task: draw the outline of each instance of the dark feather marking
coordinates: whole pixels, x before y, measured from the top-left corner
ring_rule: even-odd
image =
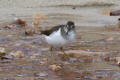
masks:
[[[47,35],[48,36],[59,29],[60,28],[66,26],[64,25],[59,25],[57,26],[56,26],[48,30],[41,31],[41,34]]]

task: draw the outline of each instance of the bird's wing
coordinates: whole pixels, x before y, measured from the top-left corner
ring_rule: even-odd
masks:
[[[55,26],[48,30],[40,31],[42,35],[43,34],[49,36],[51,34],[59,29],[59,28],[65,26],[63,25],[57,25],[59,26]]]

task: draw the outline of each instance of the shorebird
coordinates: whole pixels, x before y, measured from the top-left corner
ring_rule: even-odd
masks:
[[[52,28],[48,30],[41,31],[41,34],[45,35],[45,39],[47,43],[51,46],[50,49],[50,51],[53,51],[53,48],[60,48],[61,52],[62,50],[65,56],[65,53],[63,49],[63,47],[76,41],[76,34],[75,25],[73,21],[68,21],[67,24],[63,25],[59,25]]]

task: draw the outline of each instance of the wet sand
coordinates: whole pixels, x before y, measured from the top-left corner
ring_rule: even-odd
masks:
[[[42,1],[38,3],[38,0],[36,0],[32,3],[33,0],[29,0],[31,2],[27,2],[28,0],[25,0],[25,2],[17,0],[9,1],[11,0],[1,0],[0,2],[1,6],[0,13],[1,20],[0,18],[1,23],[0,38],[0,47],[4,47],[5,48],[7,53],[9,53],[17,51],[23,51],[24,55],[25,55],[24,58],[16,59],[12,61],[3,63],[2,61],[0,64],[0,80],[7,80],[5,79],[14,80],[113,80],[120,79],[120,69],[118,65],[113,59],[117,57],[119,57],[120,47],[120,31],[115,31],[111,29],[111,30],[107,27],[112,26],[113,26],[117,24],[117,18],[120,16],[113,17],[103,14],[103,11],[108,10],[113,10],[118,9],[119,5],[117,5],[119,1],[116,1],[112,0],[109,2],[105,0],[104,3],[100,2],[95,2],[95,0],[91,1],[91,3],[87,3],[89,2],[88,0],[84,3],[79,4],[80,2],[73,3],[73,5],[71,1],[66,2],[65,0],[66,4],[63,2],[64,0],[60,3],[56,1],[56,6],[54,2],[52,2],[48,5],[47,1],[39,0]],[[28,24],[29,24],[28,28],[32,26],[31,24],[32,22],[32,15],[36,13],[41,13],[45,15],[46,15],[47,19],[40,24],[41,29],[46,29],[58,24],[64,23],[69,20],[75,21],[77,27],[76,27],[78,35],[78,37],[77,42],[65,48],[66,52],[70,50],[83,50],[89,52],[99,52],[103,53],[106,52],[109,54],[101,55],[97,55],[81,56],[78,58],[74,57],[70,57],[70,59],[65,61],[61,59],[59,55],[59,51],[56,51],[56,61],[52,61],[57,65],[59,65],[63,68],[59,71],[55,72],[52,71],[48,68],[51,63],[48,64],[46,59],[51,59],[50,56],[49,45],[42,43],[40,34],[35,34],[31,36],[24,36],[23,34],[24,30],[23,28],[11,29],[7,29],[1,28],[5,25],[13,21],[14,17],[16,17],[27,20]],[[109,60],[106,60],[107,57],[109,57]],[[77,7],[74,10],[73,7]],[[36,55],[38,56],[33,56]],[[41,63],[43,62],[44,64]]]

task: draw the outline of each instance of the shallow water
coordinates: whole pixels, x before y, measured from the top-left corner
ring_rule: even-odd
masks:
[[[21,50],[25,55],[25,57],[21,59],[15,59],[11,61],[5,62],[1,61],[0,66],[0,80],[54,80],[119,80],[120,78],[120,69],[118,65],[114,60],[115,57],[119,57],[120,55],[120,33],[119,31],[115,31],[111,29],[106,28],[105,26],[109,27],[109,25],[112,26],[117,24],[117,18],[120,16],[112,17],[111,17],[102,13],[106,10],[114,10],[119,8],[119,0],[113,1],[115,0],[109,0],[109,2],[106,0],[99,1],[93,0],[85,0],[81,0],[78,2],[77,1],[71,2],[71,0],[67,1],[65,0],[53,2],[51,1],[49,5],[48,6],[48,1],[45,2],[42,0],[39,4],[37,0],[35,0],[32,4],[29,0],[29,3],[25,0],[25,2],[18,0],[14,0],[10,2],[7,0],[1,0],[0,3],[1,11],[0,15],[1,19],[1,27],[8,24],[13,21],[13,18],[16,17],[27,20],[28,22],[28,28],[32,26],[31,21],[32,23],[32,15],[36,13],[42,13],[46,15],[47,19],[40,24],[41,29],[45,29],[49,28],[58,24],[64,23],[69,20],[75,21],[77,27],[78,38],[77,42],[63,49],[67,50],[65,51],[74,50],[84,50],[90,52],[106,52],[109,54],[103,55],[97,55],[81,56],[78,58],[74,57],[70,57],[70,59],[65,61],[61,59],[62,58],[58,55],[58,51],[55,52],[57,61],[52,61],[51,56],[50,58],[49,46],[41,40],[41,36],[37,34],[35,34],[31,36],[24,36],[24,31],[22,28],[8,29],[1,28],[0,33],[0,47],[4,47],[5,48],[7,53],[9,53]],[[51,71],[48,67],[48,66],[53,63],[61,66],[63,68],[59,71],[55,72]],[[47,60],[45,59],[51,60],[51,63],[47,62]],[[37,56],[33,57],[35,53]],[[18,6],[17,3],[21,3]],[[73,9],[74,6],[77,9]],[[110,39],[108,38],[112,38],[112,40]],[[44,62],[44,64],[41,63]]]
[[[71,49],[74,50],[83,50],[91,52],[108,52],[109,54],[102,56],[93,55],[89,56],[82,56],[79,58],[73,58],[71,56],[70,60],[64,61],[58,56],[56,57],[57,59],[57,61],[51,61],[59,65],[62,65],[62,70],[55,72],[51,71],[48,67],[51,63],[48,64],[48,63],[42,64],[40,63],[44,58],[48,58],[50,61],[50,54],[48,45],[42,43],[41,40],[40,35],[34,34],[36,35],[30,36],[24,36],[21,34],[25,31],[23,29],[14,30],[12,31],[11,29],[9,30],[2,29],[0,32],[1,34],[0,39],[1,37],[0,45],[1,47],[5,47],[8,53],[13,52],[19,50],[23,51],[25,55],[25,58],[21,59],[15,59],[15,60],[8,63],[7,62],[3,63],[0,64],[0,79],[3,80],[9,79],[12,80],[45,80],[84,80],[115,80],[120,78],[120,69],[116,62],[109,60],[111,61],[106,61],[105,58],[106,57],[114,58],[119,56],[120,48],[119,50],[120,44],[119,39],[119,32],[111,31],[106,30],[104,27],[91,27],[93,28],[87,27],[77,27],[78,37],[78,39],[76,43],[66,48],[65,47],[66,51]],[[39,55],[35,58],[31,58],[31,54],[32,56],[33,54],[37,54]],[[107,41],[107,37],[108,39],[109,37],[113,37],[113,40]],[[47,74],[47,76],[42,76],[44,77],[39,76],[39,74],[43,74],[43,75]],[[79,35],[82,35],[82,38],[80,39],[79,40]],[[56,51],[56,55],[58,54]],[[70,75],[69,77],[67,76]]]

